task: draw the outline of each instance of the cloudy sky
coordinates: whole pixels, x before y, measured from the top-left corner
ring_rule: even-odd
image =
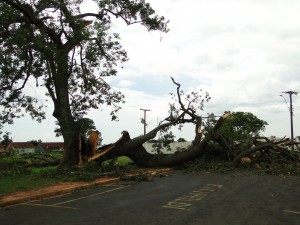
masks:
[[[139,108],[150,109],[147,115],[148,130],[154,128],[160,120],[166,117],[170,98],[169,92],[174,92],[176,87],[172,83],[170,76],[182,84],[183,91],[187,91],[202,89],[210,94],[212,100],[205,105],[205,111],[199,113],[205,116],[209,112],[220,116],[225,111],[242,111],[251,112],[259,118],[269,122],[264,135],[290,136],[290,116],[288,106],[281,94],[285,91],[300,91],[300,1],[294,0],[165,0],[148,0],[157,13],[164,16],[170,20],[169,25],[170,31],[166,34],[155,32],[147,32],[145,28],[139,25],[126,26],[124,22],[120,21],[114,22],[114,30],[120,34],[123,47],[127,50],[130,60],[120,68],[118,76],[107,80],[116,90],[121,90],[126,97],[126,102],[119,114],[119,122],[110,122],[109,110],[103,106],[103,110],[91,111],[88,117],[94,120],[98,130],[102,132],[104,143],[113,142],[118,139],[122,130],[128,130],[132,137],[143,134],[143,126],[140,121],[144,114]],[[48,118],[40,124],[32,121],[27,118],[16,120],[14,124],[4,128],[11,132],[14,141],[26,141],[39,138],[43,141],[61,141],[63,138],[55,138],[53,131],[55,126],[50,104]],[[300,135],[300,96],[293,95],[294,117],[294,136]],[[175,129],[176,138],[183,137],[189,140],[193,139],[193,127],[187,127],[180,132]],[[82,9],[91,11],[95,8],[92,4],[88,4]],[[284,98],[289,102],[289,95],[283,94]]]

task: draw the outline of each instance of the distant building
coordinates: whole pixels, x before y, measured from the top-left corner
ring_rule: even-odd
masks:
[[[62,142],[44,142],[46,143],[40,142],[35,143],[37,144],[30,142],[12,142],[5,148],[2,146],[0,146],[0,153],[2,152],[7,154],[9,155],[16,154],[14,155],[28,154],[32,153],[30,154],[48,153],[54,151],[63,151],[64,149],[64,143]]]
[[[7,150],[6,149],[5,145],[4,145],[0,143],[0,154],[3,154],[10,155],[10,152]]]
[[[174,142],[170,143],[170,149],[168,149],[165,147],[163,147],[160,151],[165,154],[172,154],[176,152],[179,152],[183,150],[189,148],[187,147],[191,146],[192,142],[187,141],[185,142]],[[143,145],[147,152],[154,154],[157,152],[153,146],[154,143],[152,142],[145,142]]]
[[[35,153],[36,151],[36,147],[33,143],[29,142],[12,142],[6,147],[6,151],[12,153],[10,154],[19,155],[24,154]]]
[[[60,151],[64,151],[64,142],[43,142],[41,143],[44,149],[49,152]]]

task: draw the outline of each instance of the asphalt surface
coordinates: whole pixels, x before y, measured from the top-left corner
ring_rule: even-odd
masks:
[[[68,225],[107,225],[158,225],[162,224],[167,225],[228,225],[270,225],[300,225],[300,179],[293,177],[286,178],[271,176],[262,176],[246,173],[236,175],[224,174],[184,174],[180,172],[175,172],[166,177],[155,178],[151,181],[137,183],[129,182],[122,182],[100,186],[42,200],[38,200],[0,209],[0,225],[7,225],[55,225],[59,224]]]

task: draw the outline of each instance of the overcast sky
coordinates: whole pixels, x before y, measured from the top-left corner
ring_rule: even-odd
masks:
[[[143,126],[139,121],[144,115],[140,108],[151,109],[147,114],[148,131],[156,126],[158,121],[166,117],[168,110],[169,94],[177,89],[172,83],[170,76],[182,84],[183,91],[188,91],[202,89],[210,94],[212,100],[205,105],[205,111],[199,113],[204,116],[210,112],[220,116],[225,111],[240,111],[251,112],[259,118],[269,122],[264,135],[290,136],[290,116],[288,107],[283,97],[279,96],[283,91],[300,91],[300,1],[294,0],[147,0],[157,13],[170,20],[169,25],[170,30],[166,35],[159,32],[149,32],[143,27],[139,25],[126,26],[122,21],[114,22],[114,30],[120,34],[123,47],[127,50],[130,60],[123,65],[123,69],[119,69],[118,76],[107,80],[115,90],[121,90],[126,97],[126,102],[119,114],[119,122],[110,122],[109,110],[103,106],[103,110],[92,111],[88,117],[94,120],[98,130],[102,133],[104,143],[110,143],[116,141],[120,136],[121,131],[128,130],[132,138],[143,133]],[[14,124],[5,127],[12,135],[13,141],[25,141],[40,139],[44,142],[49,141],[62,141],[62,138],[55,138],[54,131],[54,119],[51,114],[52,106],[50,101],[48,118],[40,124],[27,118],[16,120]],[[300,96],[293,95],[294,115],[294,136],[300,135]],[[194,135],[194,127],[187,127],[181,132],[174,130],[177,139],[181,137],[191,140]],[[83,10],[95,10],[93,4],[88,4]],[[289,95],[283,94],[286,99],[289,104]]]

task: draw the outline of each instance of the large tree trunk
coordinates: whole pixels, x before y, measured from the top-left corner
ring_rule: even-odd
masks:
[[[137,147],[132,151],[129,150],[127,156],[131,158],[137,165],[145,167],[162,167],[179,165],[181,164],[189,161],[204,154],[206,150],[207,142],[208,141],[204,140],[202,142],[196,145],[193,145],[185,151],[177,153],[171,154],[154,154],[148,153],[144,147],[142,145]],[[130,149],[130,145],[133,145],[130,143],[128,143],[128,149]]]
[[[76,129],[72,130],[74,131],[66,131],[63,136],[64,138],[64,155],[60,165],[60,167],[72,167],[80,164],[81,160],[80,153],[80,134],[78,130]]]
[[[102,160],[110,159],[121,156],[126,156],[132,159],[136,165],[143,167],[162,167],[179,165],[202,155],[205,153],[207,144],[207,139],[203,139],[202,141],[197,144],[193,144],[185,151],[177,153],[171,154],[152,154],[147,152],[140,141],[142,137],[138,137],[133,139],[131,139],[127,131],[123,131],[123,135],[121,139],[115,143],[112,149],[105,154],[105,158]]]
[[[72,167],[80,164],[81,159],[80,154],[80,134],[71,111],[71,105],[70,107],[68,88],[69,87],[68,82],[69,77],[68,68],[68,55],[63,50],[60,55],[56,61],[58,62],[57,69],[58,73],[54,73],[54,84],[56,92],[56,97],[53,98],[54,104],[54,109],[53,116],[58,120],[62,133],[64,140],[64,155],[60,167]]]
[[[155,137],[158,131],[164,127],[162,126],[167,126],[170,124],[165,124],[158,127],[146,134],[132,139],[127,131],[122,132],[122,137],[116,142],[112,145],[105,148],[110,150],[106,152],[104,159],[101,154],[101,157],[97,159],[100,162],[107,159],[111,159],[120,156],[126,156],[132,159],[136,165],[144,167],[160,167],[180,165],[181,164],[189,161],[201,156],[206,152],[208,143],[211,137],[206,137],[201,140],[199,129],[201,123],[196,123],[195,138],[190,147],[185,151],[177,153],[171,154],[154,154],[148,153],[142,144],[151,139]],[[227,114],[221,117],[215,126],[211,135],[213,135],[217,131],[224,121],[228,116]]]

